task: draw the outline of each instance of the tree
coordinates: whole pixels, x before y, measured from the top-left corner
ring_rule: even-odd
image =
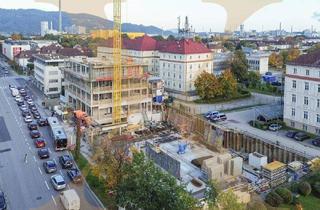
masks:
[[[235,52],[231,62],[231,71],[236,78],[238,82],[242,82],[245,80],[248,70],[249,67],[247,61],[245,54],[240,50],[239,50],[235,51]]]
[[[236,195],[230,190],[222,192],[218,195],[216,205],[212,208],[208,208],[211,210],[244,210],[246,209],[244,204],[238,202]]]
[[[259,87],[261,83],[260,76],[258,73],[251,71],[249,73],[248,71],[247,80],[247,86],[250,88],[255,88]]]
[[[166,40],[162,37],[164,36],[159,35],[155,36],[152,37],[152,38],[158,41],[163,41]]]
[[[320,172],[320,159],[318,159],[313,161],[312,160],[312,164],[310,168],[313,172]]]
[[[218,80],[213,74],[206,72],[202,72],[197,78],[194,83],[197,93],[200,97],[201,99],[205,100],[209,100],[222,95],[222,89],[220,84]]]
[[[267,195],[265,200],[266,202],[267,203],[273,207],[277,207],[281,205],[283,203],[283,199],[276,193],[273,191],[272,191],[268,194]]]
[[[205,198],[209,208],[214,208],[214,207],[216,204],[217,198],[219,194],[219,190],[217,186],[218,185],[216,181],[211,181],[208,183],[208,187],[205,193]]]
[[[168,41],[175,41],[176,39],[173,35],[169,35],[167,38]]]
[[[201,37],[199,36],[195,36],[194,39],[196,42],[201,43],[202,41]]]
[[[294,60],[298,58],[300,55],[300,50],[295,48],[291,48],[293,49],[290,49],[288,53],[288,57],[287,59],[289,62]]]
[[[299,192],[304,196],[308,196],[310,194],[312,189],[311,188],[310,184],[308,182],[304,181],[305,182],[301,182],[299,185]]]
[[[230,98],[235,95],[236,95],[237,91],[237,82],[234,76],[230,70],[225,70],[219,78],[220,87],[222,88],[222,92],[224,97],[226,98]]]
[[[17,34],[15,33],[11,35],[11,39],[14,40],[22,40],[23,38],[22,34]]]
[[[227,41],[223,43],[223,45],[226,49],[230,51],[234,51],[236,47],[236,46],[233,42],[229,41]]]
[[[282,56],[281,56],[278,54],[274,52],[269,56],[269,64],[271,67],[278,68],[283,68],[283,60]]]
[[[247,210],[267,210],[267,208],[264,204],[264,203],[256,201],[249,203],[247,207]]]
[[[118,205],[127,209],[125,210],[135,210],[139,209],[148,210],[169,210],[173,209],[178,210],[186,210],[195,209],[196,200],[189,195],[184,189],[183,186],[178,185],[176,179],[170,175],[162,171],[154,165],[154,163],[145,159],[144,153],[134,153],[132,162],[126,163],[124,169],[124,174],[126,174],[121,180],[116,190],[116,200]]]
[[[280,187],[276,189],[275,192],[282,198],[284,203],[289,204],[293,201],[293,196],[291,191],[286,188]]]

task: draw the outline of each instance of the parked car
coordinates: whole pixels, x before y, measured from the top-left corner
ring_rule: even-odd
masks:
[[[288,131],[286,134],[286,136],[290,138],[294,138],[297,133],[300,133],[297,131]]]
[[[205,115],[206,120],[207,119],[210,119],[215,116],[219,114],[219,112],[217,111],[211,111],[209,112]]]
[[[40,148],[42,149],[38,150],[38,155],[40,159],[44,159],[49,158],[50,154],[49,155],[49,150],[46,148]]]
[[[22,117],[26,117],[27,115],[30,116],[32,115],[30,113],[27,109],[26,111],[22,111]]]
[[[294,138],[295,140],[299,141],[303,141],[308,139],[311,137],[309,135],[303,132],[300,132],[296,134]]]
[[[27,107],[30,109],[33,107],[36,107],[36,105],[34,104],[32,104]]]
[[[47,126],[48,125],[48,121],[46,119],[42,118],[41,118],[37,120],[37,122],[40,127]]]
[[[25,119],[24,117],[24,122],[27,123],[31,123],[33,121],[31,116],[30,115],[26,115]]]
[[[223,113],[219,113],[218,115],[211,117],[211,121],[215,122],[218,121],[222,121],[227,120],[227,116]]]
[[[66,186],[65,180],[64,179],[61,175],[58,174],[56,175],[51,176],[51,182],[55,190],[63,190]]]
[[[17,102],[23,100],[20,95],[17,95],[15,98],[16,103]]]
[[[32,122],[28,124],[29,131],[30,130],[38,130],[38,126],[36,122],[32,121]]]
[[[281,129],[283,127],[281,125],[277,124],[272,124],[267,128],[271,131],[277,131]]]
[[[27,95],[24,97],[25,102],[26,100],[27,102],[30,98],[31,100],[31,97]]]
[[[69,168],[69,169],[73,167],[73,163],[71,157],[68,155],[64,155],[59,157],[59,161],[63,169],[65,169]]]
[[[21,105],[19,109],[22,111],[28,111],[28,108],[26,104],[22,104],[24,105]]]
[[[34,145],[35,143],[36,148],[44,148],[46,144],[45,140],[42,138],[38,138],[34,140]]]
[[[31,108],[30,106],[30,111],[33,112],[34,112],[38,111],[36,106],[32,106]]]
[[[0,191],[0,210],[6,210],[7,208],[7,204],[4,192]]]
[[[22,99],[21,101],[17,101],[17,105],[20,106],[24,105],[24,101]]]
[[[75,168],[73,168],[69,170],[68,169],[67,174],[72,182],[76,184],[79,183],[83,182],[82,181],[82,176],[79,169]]]
[[[53,173],[57,171],[57,167],[56,163],[52,160],[49,160],[43,163],[44,170],[45,168],[46,173],[51,174],[49,173]]]
[[[320,138],[316,139],[315,138],[312,142],[313,145],[319,147],[320,147]]]
[[[41,117],[40,113],[39,112],[35,112],[34,111],[33,116],[35,119],[40,119]]]
[[[33,130],[31,131],[30,132],[30,137],[33,139],[42,137],[41,136],[41,135],[39,131],[37,130]]]

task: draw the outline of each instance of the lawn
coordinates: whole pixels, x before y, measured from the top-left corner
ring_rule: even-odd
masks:
[[[194,102],[198,104],[209,104],[224,103],[233,101],[247,98],[251,97],[251,93],[249,91],[241,90],[242,91],[238,91],[233,97],[224,98],[226,97],[218,97],[206,100],[202,99],[195,100]]]
[[[303,210],[316,210],[320,209],[320,199],[317,198],[311,194],[311,195],[305,197],[300,195],[299,200],[300,201],[303,207]],[[296,210],[295,206],[291,205],[286,205],[285,204],[281,205],[282,208],[286,208],[292,210]]]

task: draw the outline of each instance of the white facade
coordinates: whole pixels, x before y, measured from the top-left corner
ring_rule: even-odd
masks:
[[[150,73],[156,76],[159,76],[159,52],[157,51],[140,51],[128,49],[123,49],[122,52],[122,56],[127,59],[132,59],[132,62],[147,65],[148,71]],[[112,57],[113,53],[113,48],[111,48],[99,46],[97,49],[97,56],[101,58],[106,57],[104,58],[108,58]]]
[[[15,56],[19,54],[21,51],[30,50],[30,44],[26,41],[21,41],[5,40],[2,46],[2,54],[6,56],[9,60],[13,61]]]
[[[196,90],[194,84],[195,81],[200,74],[204,71],[210,73],[212,72],[212,68],[213,62],[212,53],[192,54],[178,54],[164,53],[160,53],[160,60],[159,64],[160,68],[160,76],[165,82],[165,86],[168,91],[171,91],[184,94],[189,92],[193,92]]]
[[[284,113],[284,120],[288,126],[299,129],[304,130],[311,133],[320,134],[320,67],[313,67],[294,65],[287,65],[287,74],[285,78]]]
[[[61,69],[64,65],[65,58],[61,56],[57,55],[34,55],[35,60],[34,63],[34,79],[35,77],[37,87],[47,96],[51,98],[56,98],[60,97],[60,94],[62,90],[63,76],[62,71],[61,73],[60,67]]]
[[[267,158],[268,160],[267,156],[265,156],[261,154],[254,152],[256,153],[250,153],[249,156],[249,165],[255,168],[260,169],[261,169],[261,167],[267,164],[268,164]]]
[[[251,54],[246,56],[248,65],[249,65],[249,71],[253,71],[258,73],[262,75],[269,71],[269,55],[265,54],[257,53],[253,53]]]
[[[43,21],[40,23],[41,27],[41,36],[45,36],[47,33],[48,30],[49,32],[49,25],[48,21]]]

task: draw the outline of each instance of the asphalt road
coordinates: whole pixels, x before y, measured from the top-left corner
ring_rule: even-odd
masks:
[[[2,77],[0,73],[0,151],[0,190],[4,191],[7,198],[8,206],[8,210],[27,210],[31,209],[56,210],[64,209],[60,203],[59,192],[54,190],[50,182],[50,178],[53,174],[46,174],[42,165],[45,160],[40,160],[37,155],[37,151],[32,140],[29,135],[29,130],[24,122],[19,109],[14,99],[11,95],[9,88],[9,84],[19,86],[24,80],[22,77],[16,76],[11,70],[8,76]],[[71,188],[76,189],[80,197],[81,203],[81,209],[88,210],[103,209],[103,206],[90,189],[86,183],[79,185],[72,184],[67,176],[66,171],[62,169],[58,161],[58,157],[69,152],[66,151],[62,152],[55,152],[53,146],[48,127],[39,128],[41,135],[46,139],[47,147],[50,151],[50,159],[56,161],[58,168],[57,173],[61,174],[65,179],[67,183],[67,189]],[[39,102],[37,106],[42,117],[47,117],[40,104],[39,97],[29,89],[28,94],[34,96],[32,97]],[[23,162],[25,154],[28,154],[27,163]],[[2,61],[0,61],[0,66],[7,65]]]

